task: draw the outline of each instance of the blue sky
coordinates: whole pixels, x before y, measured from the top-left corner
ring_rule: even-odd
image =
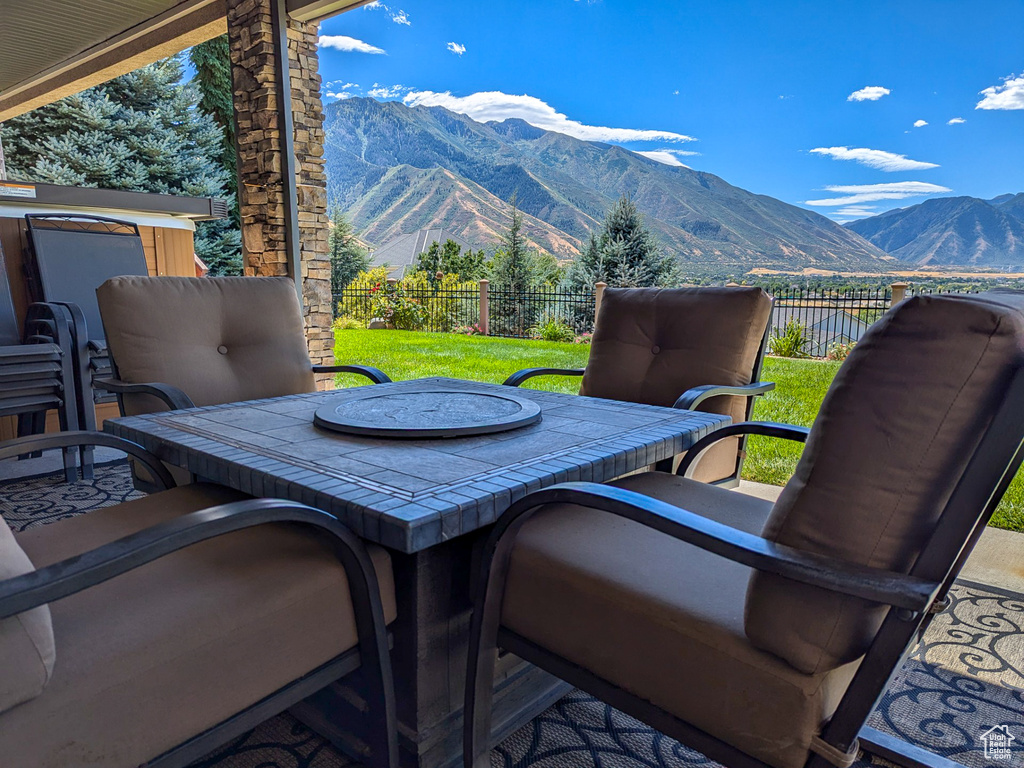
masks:
[[[321,24],[320,62],[326,102],[351,95],[401,99],[411,104],[442,105],[482,120],[520,117],[546,128],[614,143],[721,176],[732,184],[847,221],[940,195],[987,197],[1024,190],[1024,2],[922,2],[715,2],[608,0],[388,0],[334,17]]]

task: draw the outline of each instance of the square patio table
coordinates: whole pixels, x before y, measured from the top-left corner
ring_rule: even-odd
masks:
[[[418,768],[446,768],[461,761],[462,709],[471,600],[469,592],[471,565],[489,527],[510,504],[532,491],[564,481],[606,481],[640,470],[680,453],[730,419],[719,415],[443,378],[432,378],[375,385],[374,391],[406,392],[424,388],[514,395],[534,401],[543,413],[540,422],[511,431],[467,437],[420,439],[386,439],[343,434],[313,426],[313,415],[318,407],[366,392],[365,388],[303,394],[107,420],[105,430],[144,446],[166,463],[246,493],[301,502],[332,513],[362,537],[390,549],[395,572],[398,618],[392,626],[402,765]],[[541,712],[569,689],[566,684],[508,654],[500,662],[494,701],[494,737],[500,739]],[[356,678],[335,683],[292,711],[342,749],[358,753],[359,682]]]

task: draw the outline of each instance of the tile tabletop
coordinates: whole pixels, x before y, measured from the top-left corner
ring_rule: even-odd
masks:
[[[105,430],[142,445],[169,464],[182,467],[203,478],[258,496],[286,498],[331,512],[366,539],[403,552],[416,552],[492,523],[513,501],[538,488],[573,480],[603,482],[677,454],[729,419],[719,415],[525,389],[511,390],[517,396],[534,401],[543,411],[539,423],[509,431],[463,438],[385,439],[341,434],[313,426],[313,415],[318,407],[366,392],[360,387],[107,420]],[[510,393],[509,387],[436,377],[372,386],[398,392],[425,388],[458,391]]]

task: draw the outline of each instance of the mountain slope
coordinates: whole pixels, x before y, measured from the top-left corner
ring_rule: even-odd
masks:
[[[1016,218],[1012,212],[1024,206],[1024,195],[996,197],[998,204],[971,197],[934,198],[917,205],[849,223],[847,227],[897,258],[919,265],[960,265],[1002,267],[1024,265],[1024,219]]]
[[[539,246],[560,256],[571,256],[621,194],[631,194],[665,248],[686,263],[745,270],[755,266],[774,268],[883,269],[890,265],[889,257],[853,232],[816,213],[734,187],[714,175],[663,164],[616,146],[581,140],[537,128],[519,119],[485,124],[441,108],[411,108],[399,103],[353,98],[328,105],[325,110],[325,154],[331,199],[338,199],[366,239],[379,245],[394,235],[430,225],[447,227],[479,246],[488,247],[508,222],[508,201],[514,193],[520,209],[531,217],[529,237]]]
[[[995,199],[1000,200],[996,205],[999,210],[1020,220],[1024,221],[1024,193],[1019,193],[1015,195],[1005,195]]]

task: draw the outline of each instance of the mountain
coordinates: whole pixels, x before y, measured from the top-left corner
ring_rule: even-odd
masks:
[[[990,201],[969,197],[933,198],[915,206],[889,211],[880,215],[848,223],[847,227],[898,259],[920,265],[961,265],[995,267],[1015,267],[1024,265],[1024,194],[1001,196]]]
[[[325,152],[329,198],[338,201],[364,239],[378,246],[403,233],[430,226],[447,228],[479,247],[492,247],[510,219],[508,201],[514,193],[524,215],[526,235],[539,247],[561,257],[572,257],[621,194],[630,194],[665,248],[689,264],[746,271],[754,266],[787,270],[804,268],[881,270],[890,267],[893,259],[855,233],[818,214],[731,185],[711,174],[663,164],[614,145],[585,141],[539,128],[518,119],[483,123],[439,107],[409,107],[399,102],[351,97],[325,107]]]

